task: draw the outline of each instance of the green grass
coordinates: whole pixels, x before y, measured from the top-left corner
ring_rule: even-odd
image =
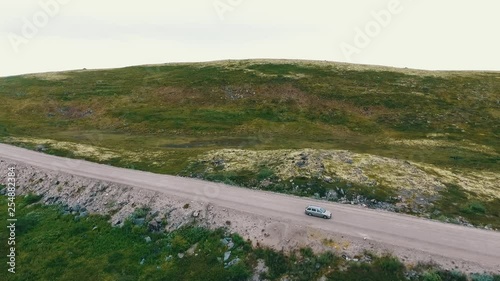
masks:
[[[466,191],[455,185],[449,185],[445,191],[441,192],[442,198],[435,204],[435,210],[438,210],[451,218],[460,216],[468,220],[482,226],[488,225],[493,228],[500,229],[500,200],[498,199],[482,202],[469,198],[475,198],[475,194]]]
[[[392,256],[377,256],[366,253],[372,262],[349,262],[331,252],[315,255],[311,249],[306,248],[287,254],[260,247],[255,248],[237,234],[228,234],[225,229],[209,230],[192,225],[167,233],[151,233],[143,226],[136,226],[131,220],[127,220],[122,228],[111,227],[107,217],[92,215],[78,220],[72,215],[63,213],[60,206],[46,206],[35,203],[39,196],[30,195],[17,197],[16,250],[16,274],[3,274],[1,280],[181,280],[191,281],[202,280],[247,280],[258,260],[262,259],[269,268],[262,277],[272,280],[279,280],[286,275],[293,280],[316,280],[323,276],[330,280],[406,280],[404,275],[407,270],[403,264]],[[461,274],[447,272],[434,267],[427,267],[417,270],[422,280],[465,280]],[[220,240],[229,235],[235,244],[231,251],[231,259],[238,257],[240,262],[226,269],[220,259],[227,250]],[[148,209],[138,208],[131,217],[134,218],[147,216]],[[196,244],[195,254],[179,258],[177,253],[183,253]],[[498,280],[499,276],[477,275],[475,280],[491,280],[483,278],[497,278],[492,280]],[[0,208],[0,220],[5,221],[7,216],[6,208]],[[424,279],[430,271],[441,279]],[[1,231],[0,241],[7,241],[7,232]],[[6,243],[0,243],[0,252],[7,253]],[[6,205],[7,199],[3,196],[0,200],[0,205]],[[7,272],[6,263],[2,262],[1,271]],[[152,242],[146,242],[145,236],[150,236]]]
[[[242,263],[230,269],[224,269],[224,265],[215,258],[223,255],[224,247],[219,241],[224,235],[223,230],[215,231],[194,227],[182,229],[172,233],[162,234],[148,233],[145,227],[138,227],[129,221],[121,228],[112,228],[105,217],[95,216],[77,220],[71,215],[64,215],[58,208],[38,205],[28,205],[33,201],[34,195],[18,199],[17,226],[16,232],[17,264],[15,276],[4,274],[6,280],[215,280],[245,280],[249,275],[249,263],[244,257],[250,248],[244,240],[238,239],[232,257],[242,257]],[[182,259],[177,258],[177,254],[185,251],[195,243],[199,243],[197,255],[187,256]],[[152,243],[145,243],[145,235],[152,237]],[[3,221],[7,215],[3,208],[0,213]],[[175,256],[169,263],[164,259],[170,255]],[[2,243],[1,252],[7,252],[5,243]],[[2,271],[7,272],[5,263],[2,263]],[[2,241],[6,241],[4,232],[2,232]],[[1,203],[6,206],[6,200],[2,198]],[[139,209],[138,216],[143,211]]]

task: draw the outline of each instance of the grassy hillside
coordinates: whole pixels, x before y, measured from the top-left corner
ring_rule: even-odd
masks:
[[[267,180],[273,180],[285,161],[261,162],[259,167],[247,168],[255,162],[253,157],[239,157],[239,162],[249,162],[241,169],[231,169],[219,163],[229,161],[224,149],[240,149],[243,155],[256,151],[274,153],[288,149],[292,153],[308,149],[333,153],[343,150],[363,156],[398,161],[392,170],[376,165],[366,177],[376,182],[372,185],[346,177],[337,168],[338,161],[326,172],[312,170],[308,175],[300,172],[287,177],[279,173],[277,180],[293,180],[320,187],[301,194],[325,196],[328,190],[359,186],[355,192],[387,202],[415,186],[401,187],[401,181],[383,181],[397,171],[396,166],[408,160],[428,177],[445,178],[427,197],[449,216],[487,217],[476,222],[484,225],[490,223],[500,226],[499,154],[500,140],[500,72],[434,72],[330,63],[289,61],[226,61],[210,63],[140,66],[109,70],[86,70],[0,78],[0,133],[1,141],[69,157],[83,158],[103,163],[163,173],[195,176],[255,187]],[[438,203],[450,199],[462,200],[452,207]],[[483,208],[470,208],[471,201],[477,201]],[[324,177],[333,178],[335,184],[329,187]],[[282,187],[274,190],[290,192],[290,188]],[[357,165],[363,172],[366,166]]]

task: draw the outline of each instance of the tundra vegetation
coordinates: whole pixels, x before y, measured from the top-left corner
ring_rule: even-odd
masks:
[[[78,158],[130,168],[170,174],[178,174],[237,184],[244,186],[365,204],[367,199],[392,204],[395,210],[453,222],[468,222],[476,225],[496,228],[500,226],[499,146],[500,138],[500,74],[496,72],[451,72],[425,71],[321,62],[247,60],[131,67],[109,70],[84,70],[24,75],[0,78],[0,141],[61,156]]]
[[[499,281],[500,277],[481,274],[468,276],[455,271],[447,271],[430,264],[418,264],[407,267],[397,259],[389,255],[377,256],[367,252],[348,259],[329,252],[318,255],[314,254],[311,249],[305,248],[287,254],[260,247],[255,247],[235,233],[229,233],[226,229],[208,230],[192,224],[171,232],[151,232],[145,224],[137,224],[133,221],[138,218],[147,218],[148,210],[139,207],[121,227],[112,227],[109,223],[109,217],[96,215],[84,216],[68,212],[64,206],[56,205],[49,206],[38,203],[40,196],[27,195],[18,197],[17,202],[16,245],[17,249],[16,274],[2,273],[2,280],[184,280],[188,281],[207,280],[246,280],[256,274],[267,280],[281,280],[285,277],[289,280],[317,280],[323,277],[327,280],[362,280],[369,276],[371,280],[391,281],[402,280],[448,280],[452,281],[483,280]],[[0,220],[5,221],[7,217],[7,208],[0,208]],[[0,252],[7,252],[7,243],[1,243]],[[7,241],[7,233],[3,231],[0,235],[0,240]],[[0,197],[0,205],[6,205],[8,200],[4,197]],[[5,272],[7,266],[5,261],[0,268]]]
[[[401,69],[322,62],[246,60],[130,67],[110,70],[84,70],[26,75],[0,78],[0,141],[53,154],[135,169],[201,178],[244,186],[369,206],[452,222],[490,228],[500,228],[499,143],[500,106],[499,102],[500,72],[447,72]]]

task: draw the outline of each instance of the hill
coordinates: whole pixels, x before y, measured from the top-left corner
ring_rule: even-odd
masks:
[[[446,221],[500,228],[500,207],[499,166],[500,72],[439,72],[309,61],[249,60],[200,63],[139,66],[108,70],[84,70],[37,74],[0,78],[0,141],[68,157],[82,158],[107,164],[162,173],[177,174],[306,196],[314,196],[436,218]]]

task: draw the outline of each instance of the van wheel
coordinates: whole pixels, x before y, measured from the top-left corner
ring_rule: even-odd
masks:
[[[327,216],[323,216],[324,219],[327,219],[329,217]]]
[[[313,215],[311,213],[307,213],[308,217],[309,216]]]

